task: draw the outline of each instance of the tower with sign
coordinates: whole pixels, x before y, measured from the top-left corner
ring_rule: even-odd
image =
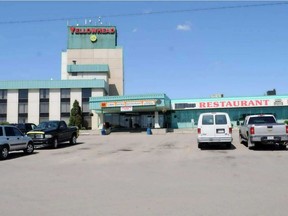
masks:
[[[103,96],[107,95],[116,96],[124,95],[124,89],[123,52],[122,48],[117,46],[117,30],[115,26],[67,26],[67,34],[68,42],[66,51],[62,52],[62,59],[61,78],[62,80],[71,79],[100,79],[105,80],[109,90],[108,92],[103,92]]]

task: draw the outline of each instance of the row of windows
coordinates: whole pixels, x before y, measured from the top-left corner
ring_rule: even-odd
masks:
[[[19,90],[18,91],[18,112],[19,114],[23,114],[28,113],[28,89],[21,89]],[[70,105],[70,95],[71,89],[61,89],[61,113],[69,113],[71,108]],[[49,113],[49,89],[40,89],[39,94],[40,92],[40,113]],[[91,97],[91,88],[86,88],[82,89],[82,111],[85,112],[89,112],[89,97]],[[0,105],[0,114],[6,114],[7,112],[7,90],[0,90],[0,100],[4,100],[3,101]]]
[[[28,102],[22,102],[18,104],[18,113],[21,114],[28,113]],[[61,102],[61,113],[70,113],[72,106],[71,108],[70,102]],[[49,102],[40,102],[40,113],[49,113]],[[6,114],[7,112],[7,103],[0,103],[0,114]],[[89,112],[89,102],[82,102],[82,112]]]
[[[288,111],[287,107],[283,106],[278,106],[280,107],[261,107],[239,108],[228,108],[218,109],[217,111],[221,112],[225,112],[229,114],[231,121],[243,121],[244,119],[247,115],[258,114],[272,114],[277,118],[275,119],[283,120],[288,119]],[[172,128],[177,128],[179,123],[191,123],[192,121],[196,123],[198,122],[198,119],[201,113],[210,112],[214,112],[217,110],[213,109],[207,109],[203,110],[177,110],[172,112],[171,115],[171,120]]]
[[[18,93],[19,100],[24,99],[28,99],[28,89],[20,89],[19,88]],[[40,99],[49,99],[49,89],[40,89],[39,91],[40,95]],[[82,91],[82,98],[88,99],[87,98],[91,97],[91,88],[83,88]],[[61,99],[64,98],[70,98],[70,95],[71,89],[61,89]],[[3,99],[7,99],[7,90],[0,90],[0,100]]]

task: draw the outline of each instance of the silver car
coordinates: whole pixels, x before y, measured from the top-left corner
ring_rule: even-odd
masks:
[[[34,150],[34,146],[33,142],[31,138],[23,134],[19,129],[14,126],[8,125],[0,125],[0,158],[5,160],[8,156],[9,152],[23,150],[25,154],[26,153],[28,154],[32,154]]]

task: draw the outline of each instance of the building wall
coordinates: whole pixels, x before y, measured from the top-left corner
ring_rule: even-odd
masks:
[[[67,50],[67,59],[62,59],[62,69],[63,71],[66,65],[66,69],[68,64],[73,64],[73,61],[76,61],[76,64],[108,64],[110,72],[110,78],[108,79],[109,87],[109,95],[124,95],[124,83],[123,60],[123,51],[120,47],[116,49],[71,49]],[[67,68],[66,71],[66,77],[65,74],[62,70],[62,78],[73,79],[78,79],[78,77],[73,76],[67,73]],[[99,79],[102,75],[99,76],[99,73],[94,76],[89,76],[89,80],[95,77]],[[62,55],[63,58],[66,58],[66,55]],[[81,79],[81,74],[80,77]]]
[[[27,122],[38,124],[40,123],[40,89],[28,89],[28,115]],[[7,90],[7,116],[6,120],[11,123],[15,123],[19,122],[18,115],[19,100],[19,95],[18,89],[13,90]],[[58,89],[49,88],[49,115],[48,120],[56,120],[61,119],[61,89],[57,88]],[[77,100],[82,108],[82,88],[70,88],[70,111],[73,106],[74,101]],[[98,115],[95,112],[91,117],[91,129],[98,129],[99,125],[98,121],[99,121]],[[106,95],[105,90],[103,89],[91,89],[91,96],[100,97]],[[69,117],[65,117],[64,121],[65,120],[68,122]]]

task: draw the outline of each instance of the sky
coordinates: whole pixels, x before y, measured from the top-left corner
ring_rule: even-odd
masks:
[[[226,97],[247,96],[264,96],[268,90],[276,89],[278,95],[288,95],[288,4],[259,6],[255,7],[250,5],[268,4],[278,2],[244,1],[182,1],[120,1],[114,2],[84,1],[60,2],[54,1],[39,2],[35,1],[25,2],[5,2],[0,2],[0,68],[1,80],[56,80],[61,79],[61,52],[67,50],[67,25],[85,25],[85,19],[91,19],[95,24],[100,25],[99,18],[103,25],[111,25],[116,26],[118,34],[118,45],[123,48],[124,58],[124,69],[125,95],[164,93],[171,99],[192,98],[208,98],[214,94],[222,94]]]

